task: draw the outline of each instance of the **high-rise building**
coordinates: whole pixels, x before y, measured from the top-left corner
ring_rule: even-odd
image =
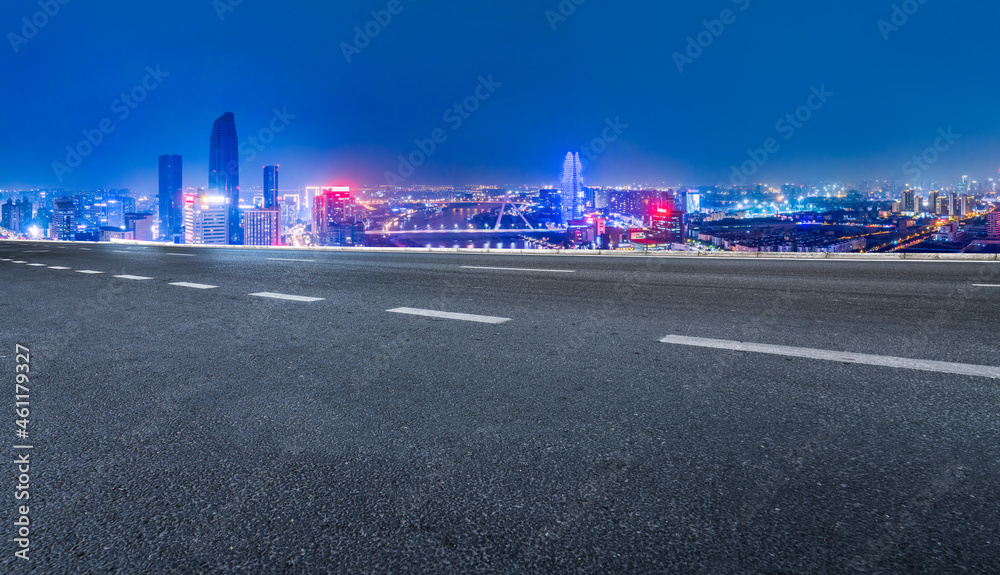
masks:
[[[904,213],[916,213],[916,191],[907,189],[902,193],[901,206],[900,212]]]
[[[209,190],[222,196],[227,200],[228,210],[228,226],[227,243],[231,245],[242,245],[243,241],[239,211],[240,197],[238,139],[234,115],[229,111],[215,121],[210,141],[209,176]]]
[[[934,214],[938,213],[938,200],[940,195],[938,191],[933,191],[929,193],[928,202],[928,206],[927,211]]]
[[[579,154],[568,153],[564,162],[562,184],[563,201],[562,206],[564,223],[570,220],[577,220],[583,217],[584,197],[582,170]]]
[[[264,170],[263,195],[263,207],[266,209],[278,208],[279,166],[266,166]]]
[[[987,221],[987,230],[988,236],[992,239],[1000,239],[1000,211],[995,211],[988,214]]]
[[[78,210],[77,199],[72,197],[64,197],[62,198],[56,198],[54,202],[55,206],[53,217],[50,226],[50,238],[62,241],[74,241],[77,229],[77,214]]]
[[[183,218],[182,157],[178,155],[164,155],[159,157],[159,189],[158,196],[159,218],[159,240],[177,242],[182,234]]]
[[[116,198],[111,198],[105,201],[105,217],[106,227],[117,228],[123,228],[125,225],[124,217],[125,209],[123,202]]]
[[[949,197],[948,207],[949,215],[953,217],[961,217],[963,214],[960,213],[960,201],[958,193],[951,193]]]
[[[281,220],[283,228],[289,228],[295,225],[299,218],[301,211],[301,199],[299,195],[295,194],[286,194],[279,199],[279,206],[281,214]]]
[[[12,216],[14,209],[13,200],[9,198],[6,202],[0,206],[0,227],[12,229]]]
[[[185,244],[194,244],[226,245],[229,241],[228,233],[231,229],[229,222],[231,207],[226,197],[222,196],[186,194],[184,198],[185,204]]]
[[[244,214],[244,244],[248,246],[276,246],[281,245],[281,233],[280,210],[276,208],[246,210]]]
[[[153,219],[151,214],[129,212],[125,214],[124,218],[126,223],[127,230],[133,232],[133,239],[140,241],[154,241],[153,232]]]
[[[364,236],[363,232],[364,227],[356,222],[356,205],[353,200],[349,188],[344,187],[324,188],[322,192],[314,198],[313,225],[313,231],[316,235],[319,245],[332,246],[340,246],[363,245]]]

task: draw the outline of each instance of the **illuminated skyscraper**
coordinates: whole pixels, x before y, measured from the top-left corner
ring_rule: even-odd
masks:
[[[563,201],[562,205],[563,213],[563,223],[582,218],[583,214],[584,200],[582,169],[579,154],[568,153],[564,162],[562,186]]]
[[[357,207],[351,196],[350,189],[346,187],[323,188],[323,192],[314,198],[313,223],[313,231],[317,236],[318,245],[329,246],[341,246],[364,245],[364,237],[363,224],[359,225],[357,221]]]
[[[234,115],[229,111],[215,121],[210,141],[209,178],[208,189],[225,197],[228,203],[228,234],[227,243],[231,245],[243,245],[242,230],[240,226],[239,208],[240,198],[238,139]]]
[[[164,155],[159,157],[159,190],[158,197],[159,219],[159,240],[171,241],[182,233],[183,219],[182,157],[178,155]]]
[[[278,208],[279,168],[278,166],[264,166],[264,172],[263,191],[264,203],[263,207],[266,209]]]
[[[281,246],[281,229],[280,212],[278,208],[247,210],[244,214],[244,235],[245,245],[252,246]]]
[[[227,245],[227,232],[232,228],[229,224],[229,215],[231,211],[226,196],[217,196],[188,194],[184,196],[185,234],[185,243],[195,245],[202,244]]]

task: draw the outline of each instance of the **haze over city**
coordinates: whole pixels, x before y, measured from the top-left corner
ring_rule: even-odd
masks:
[[[992,95],[1000,88],[995,74],[992,25],[1000,14],[997,5],[924,3],[896,30],[879,25],[894,22],[894,6],[857,0],[812,6],[742,0],[678,6],[558,2],[524,5],[493,2],[447,6],[404,1],[386,25],[368,26],[379,33],[367,41],[358,35],[388,2],[319,4],[182,0],[162,6],[113,1],[87,7],[69,2],[29,39],[19,16],[9,18],[12,49],[0,53],[0,64],[17,83],[6,95],[5,138],[0,145],[0,189],[62,188],[71,190],[126,188],[151,194],[156,188],[156,157],[169,152],[187,157],[188,182],[207,181],[206,128],[223,111],[234,111],[243,143],[242,169],[281,163],[289,188],[327,183],[380,184],[420,139],[443,127],[449,137],[409,181],[437,185],[556,183],[560,174],[551,159],[599,138],[607,117],[630,127],[586,168],[590,185],[715,185],[772,136],[782,145],[755,177],[772,182],[858,181],[864,179],[911,179],[903,165],[933,144],[939,128],[951,128],[962,138],[923,174],[927,180],[951,181],[964,174],[986,180],[1000,167],[1000,121]],[[106,117],[115,129],[80,166],[60,179],[53,165]],[[834,96],[786,142],[774,124],[805,104],[813,86],[823,86]],[[501,87],[455,131],[443,113],[473,94],[480,76],[492,77]],[[124,118],[111,107],[145,79],[147,66],[165,73],[161,82]],[[277,108],[295,117],[273,141],[257,150],[248,140],[267,128]],[[9,12],[30,18],[39,8],[35,1],[17,0]],[[714,28],[724,9],[733,11],[732,23]],[[688,46],[708,29],[708,47]]]

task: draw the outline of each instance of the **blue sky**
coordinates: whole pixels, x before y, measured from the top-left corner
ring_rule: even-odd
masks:
[[[36,0],[7,0],[0,10],[0,27],[7,39],[0,52],[4,75],[0,188],[55,187],[82,189],[130,187],[140,191],[155,191],[157,156],[168,153],[184,155],[186,186],[207,186],[207,151],[212,122],[225,111],[234,112],[243,146],[242,186],[258,185],[263,164],[282,164],[282,188],[338,183],[386,183],[386,172],[400,173],[398,156],[409,156],[441,129],[444,137],[405,181],[432,184],[555,182],[566,152],[597,143],[584,175],[588,184],[668,183],[715,184],[772,137],[780,144],[754,178],[775,181],[857,180],[876,177],[906,179],[905,163],[935,143],[939,129],[950,128],[961,137],[924,172],[926,179],[950,182],[967,173],[978,179],[994,176],[1000,165],[1000,115],[994,113],[998,85],[995,22],[1000,21],[1000,4],[983,2],[900,1],[893,26],[894,3],[879,1],[708,0],[703,2],[557,1],[443,3],[418,0],[315,2],[262,0],[177,0],[170,3],[47,1],[50,17]],[[833,94],[788,138],[776,123],[808,103],[814,86]],[[75,148],[107,118],[111,129],[70,172],[52,167],[55,161],[68,167],[66,146]],[[123,119],[119,100],[145,82],[151,87]],[[475,105],[457,128],[444,113],[465,102]],[[482,76],[498,84],[485,100],[475,95]],[[609,119],[628,127],[603,143]],[[354,27],[379,32],[366,43]],[[158,67],[165,75],[156,84],[145,77]],[[23,17],[44,25],[25,30]],[[688,47],[700,34],[703,46]]]

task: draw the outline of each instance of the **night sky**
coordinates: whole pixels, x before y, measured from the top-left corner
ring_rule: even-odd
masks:
[[[920,7],[895,30],[878,24],[893,17],[893,1],[712,0],[695,2],[563,1],[563,19],[559,0],[451,2],[399,0],[397,15],[348,62],[343,49],[389,0],[321,2],[264,0],[70,1],[30,38],[11,38],[41,9],[37,0],[5,0],[2,9],[3,122],[0,149],[0,189],[63,188],[70,190],[129,187],[138,192],[155,192],[158,155],[182,154],[185,186],[207,186],[208,143],[213,121],[228,110],[235,114],[241,140],[260,134],[272,124],[282,128],[260,152],[243,145],[242,187],[261,185],[261,165],[280,163],[283,188],[341,183],[386,184],[385,172],[399,173],[397,156],[417,150],[414,140],[441,137],[430,157],[403,181],[423,184],[556,183],[564,155],[608,134],[615,138],[603,153],[585,161],[586,184],[710,184],[729,179],[732,165],[748,160],[747,151],[774,137],[780,145],[753,179],[806,181],[908,178],[904,164],[933,144],[941,128],[961,135],[921,177],[952,183],[965,174],[981,179],[994,176],[1000,164],[999,68],[996,25],[1000,20],[1000,4],[993,2],[896,2]],[[75,146],[107,117],[113,130],[60,182],[52,162],[67,163],[66,145]],[[727,9],[732,11],[720,34],[679,72],[674,56]],[[790,138],[775,123],[809,101],[812,87],[833,93]],[[145,82],[154,88],[125,115],[120,96]],[[478,110],[446,120],[445,111],[471,96]],[[481,76],[499,84],[481,101],[474,98]],[[145,78],[157,65],[169,77]],[[296,116],[272,122],[275,109]],[[616,118],[628,128],[604,130]]]

